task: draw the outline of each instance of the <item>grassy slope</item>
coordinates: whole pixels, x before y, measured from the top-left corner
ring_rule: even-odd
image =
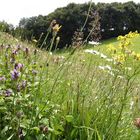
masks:
[[[106,75],[92,64],[99,63],[104,63],[102,59],[97,56],[91,55],[81,50],[76,52],[75,55],[72,55],[67,63],[59,62],[54,62],[55,55],[50,55],[49,57],[49,67],[43,67],[42,72],[43,75],[41,80],[42,80],[41,84],[47,81],[41,88],[38,98],[43,102],[38,104],[41,106],[45,100],[42,96],[43,95],[54,104],[58,104],[60,107],[60,111],[54,118],[58,126],[61,118],[70,117],[65,115],[70,114],[74,118],[73,125],[77,127],[73,130],[77,131],[77,129],[81,130],[81,138],[86,139],[84,137],[84,133],[88,133],[89,137],[92,136],[92,130],[91,132],[87,129],[80,129],[80,127],[85,126],[89,127],[94,129],[94,124],[98,126],[95,130],[100,133],[99,135],[107,134],[106,130],[108,130],[109,134],[113,133],[114,127],[115,122],[112,120],[116,120],[120,106],[122,102],[124,92],[123,87],[126,88],[125,82],[121,78],[119,83],[113,83],[113,77]],[[134,135],[134,130],[131,124],[131,110],[124,112],[121,122],[118,129],[120,136],[128,138],[130,134]],[[14,38],[4,33],[0,33],[0,43],[11,44],[15,45],[23,42],[18,41]],[[116,39],[111,39],[103,42],[100,46],[93,48],[93,46],[87,47],[99,50],[105,53],[107,48],[106,46],[111,43],[117,46],[117,42]],[[45,63],[47,59],[41,57],[49,54],[41,51],[39,55],[41,58],[37,62],[38,65],[42,64],[41,61]],[[134,48],[139,51],[140,38],[135,38],[134,40],[135,44]],[[64,53],[63,52],[58,54],[66,57],[70,52]],[[67,133],[70,133],[71,127],[67,130]],[[26,47],[31,46],[23,43]],[[129,107],[129,99],[128,104],[127,110]],[[48,73],[45,73],[47,69]],[[116,89],[112,89],[113,86]],[[108,94],[112,92],[114,94]],[[110,119],[107,119],[109,115]],[[106,101],[106,105],[105,103],[104,99]],[[94,117],[96,113],[96,118]],[[128,136],[123,136],[126,134]],[[62,72],[61,69],[58,68],[62,68]],[[99,112],[96,110],[100,110]],[[72,135],[75,136],[76,134]]]
[[[101,46],[100,44],[96,49],[100,50],[102,52],[107,53],[107,52],[106,49],[107,51],[107,47],[109,44],[113,44],[112,45],[117,47],[117,46],[119,43],[116,38],[111,38],[113,39],[109,39],[101,42]],[[132,43],[133,43],[131,49],[136,51],[139,52],[140,52],[140,36],[138,37],[133,38]],[[93,48],[93,46],[91,45],[89,45],[88,48]]]

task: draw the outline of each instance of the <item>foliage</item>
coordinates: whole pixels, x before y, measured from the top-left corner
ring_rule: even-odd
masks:
[[[52,20],[56,20],[58,24],[62,25],[63,28],[61,30],[58,35],[61,39],[59,44],[58,46],[59,48],[63,48],[72,44],[72,38],[75,32],[75,31],[83,28],[83,33],[84,35],[84,39],[86,39],[90,32],[92,28],[90,23],[94,23],[95,25],[92,27],[96,26],[96,30],[100,31],[99,35],[100,34],[101,34],[102,40],[110,38],[119,36],[120,35],[124,35],[130,32],[131,31],[136,31],[134,30],[140,31],[140,16],[139,18],[140,12],[140,4],[136,4],[133,2],[129,2],[125,3],[113,3],[109,4],[103,3],[98,3],[96,6],[93,2],[91,5],[90,13],[88,13],[89,6],[90,4],[89,3],[81,4],[76,4],[72,3],[68,5],[65,7],[56,9],[55,11],[50,14],[46,16],[41,16],[41,15],[34,17],[21,19],[19,26],[16,30],[23,30],[20,32],[20,36],[24,39],[32,40],[32,38],[34,38],[40,42],[39,44],[41,45],[45,37],[45,35],[48,31],[47,30]],[[98,11],[98,25],[96,25],[96,19],[92,13],[95,13],[95,11]],[[83,26],[84,24],[86,19],[87,19],[87,21],[84,27],[84,29]],[[51,38],[52,37],[50,33],[49,38]],[[44,47],[46,47],[45,44]]]

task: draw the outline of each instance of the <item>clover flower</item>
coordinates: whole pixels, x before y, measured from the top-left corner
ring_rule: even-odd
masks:
[[[15,69],[11,72],[11,77],[13,80],[17,80],[19,77],[20,73]]]

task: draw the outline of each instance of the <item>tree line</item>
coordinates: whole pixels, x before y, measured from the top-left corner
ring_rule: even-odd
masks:
[[[32,41],[30,40],[34,39],[39,40],[38,45],[39,46],[40,46],[44,39],[48,31],[51,22],[55,19],[58,24],[63,26],[59,32],[58,31],[58,36],[61,38],[59,44],[59,48],[64,48],[62,47],[68,46],[72,44],[73,37],[76,31],[78,30],[83,32],[83,40],[87,38],[93,27],[94,30],[91,37],[88,38],[87,41],[92,40],[98,38],[102,40],[107,39],[118,36],[119,35],[123,35],[131,31],[140,31],[140,5],[139,3],[137,4],[131,1],[132,2],[122,3],[117,3],[117,2],[109,4],[105,3],[97,3],[99,4],[92,3],[91,6],[89,3],[79,4],[75,4],[73,3],[69,4],[65,7],[59,8],[57,9],[53,12],[48,15],[44,16],[41,15],[33,17],[27,18],[22,18],[19,23],[18,27],[17,27],[13,29],[10,25],[10,30],[6,31],[11,33],[15,36],[21,37],[21,39]],[[0,23],[0,30],[3,29]],[[50,39],[52,35],[50,33],[49,37]],[[49,42],[46,41],[46,43],[44,46]],[[86,25],[85,23],[84,25],[85,21],[86,19]],[[90,5],[90,9],[89,10],[89,5]]]

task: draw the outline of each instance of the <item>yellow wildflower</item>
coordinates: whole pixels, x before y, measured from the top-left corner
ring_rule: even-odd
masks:
[[[125,61],[126,57],[124,54],[120,54],[122,55],[117,55],[115,58],[115,60],[119,63],[123,63]]]
[[[52,28],[54,32],[58,32],[62,26],[59,26],[59,24],[57,24]]]
[[[116,53],[117,49],[113,46],[111,44],[109,45],[107,50],[110,52]]]
[[[120,36],[117,37],[117,40],[122,40],[126,37],[120,35]]]
[[[134,56],[134,57],[136,60],[140,60],[140,53],[139,53]]]
[[[39,42],[35,39],[31,40],[35,43]]]

